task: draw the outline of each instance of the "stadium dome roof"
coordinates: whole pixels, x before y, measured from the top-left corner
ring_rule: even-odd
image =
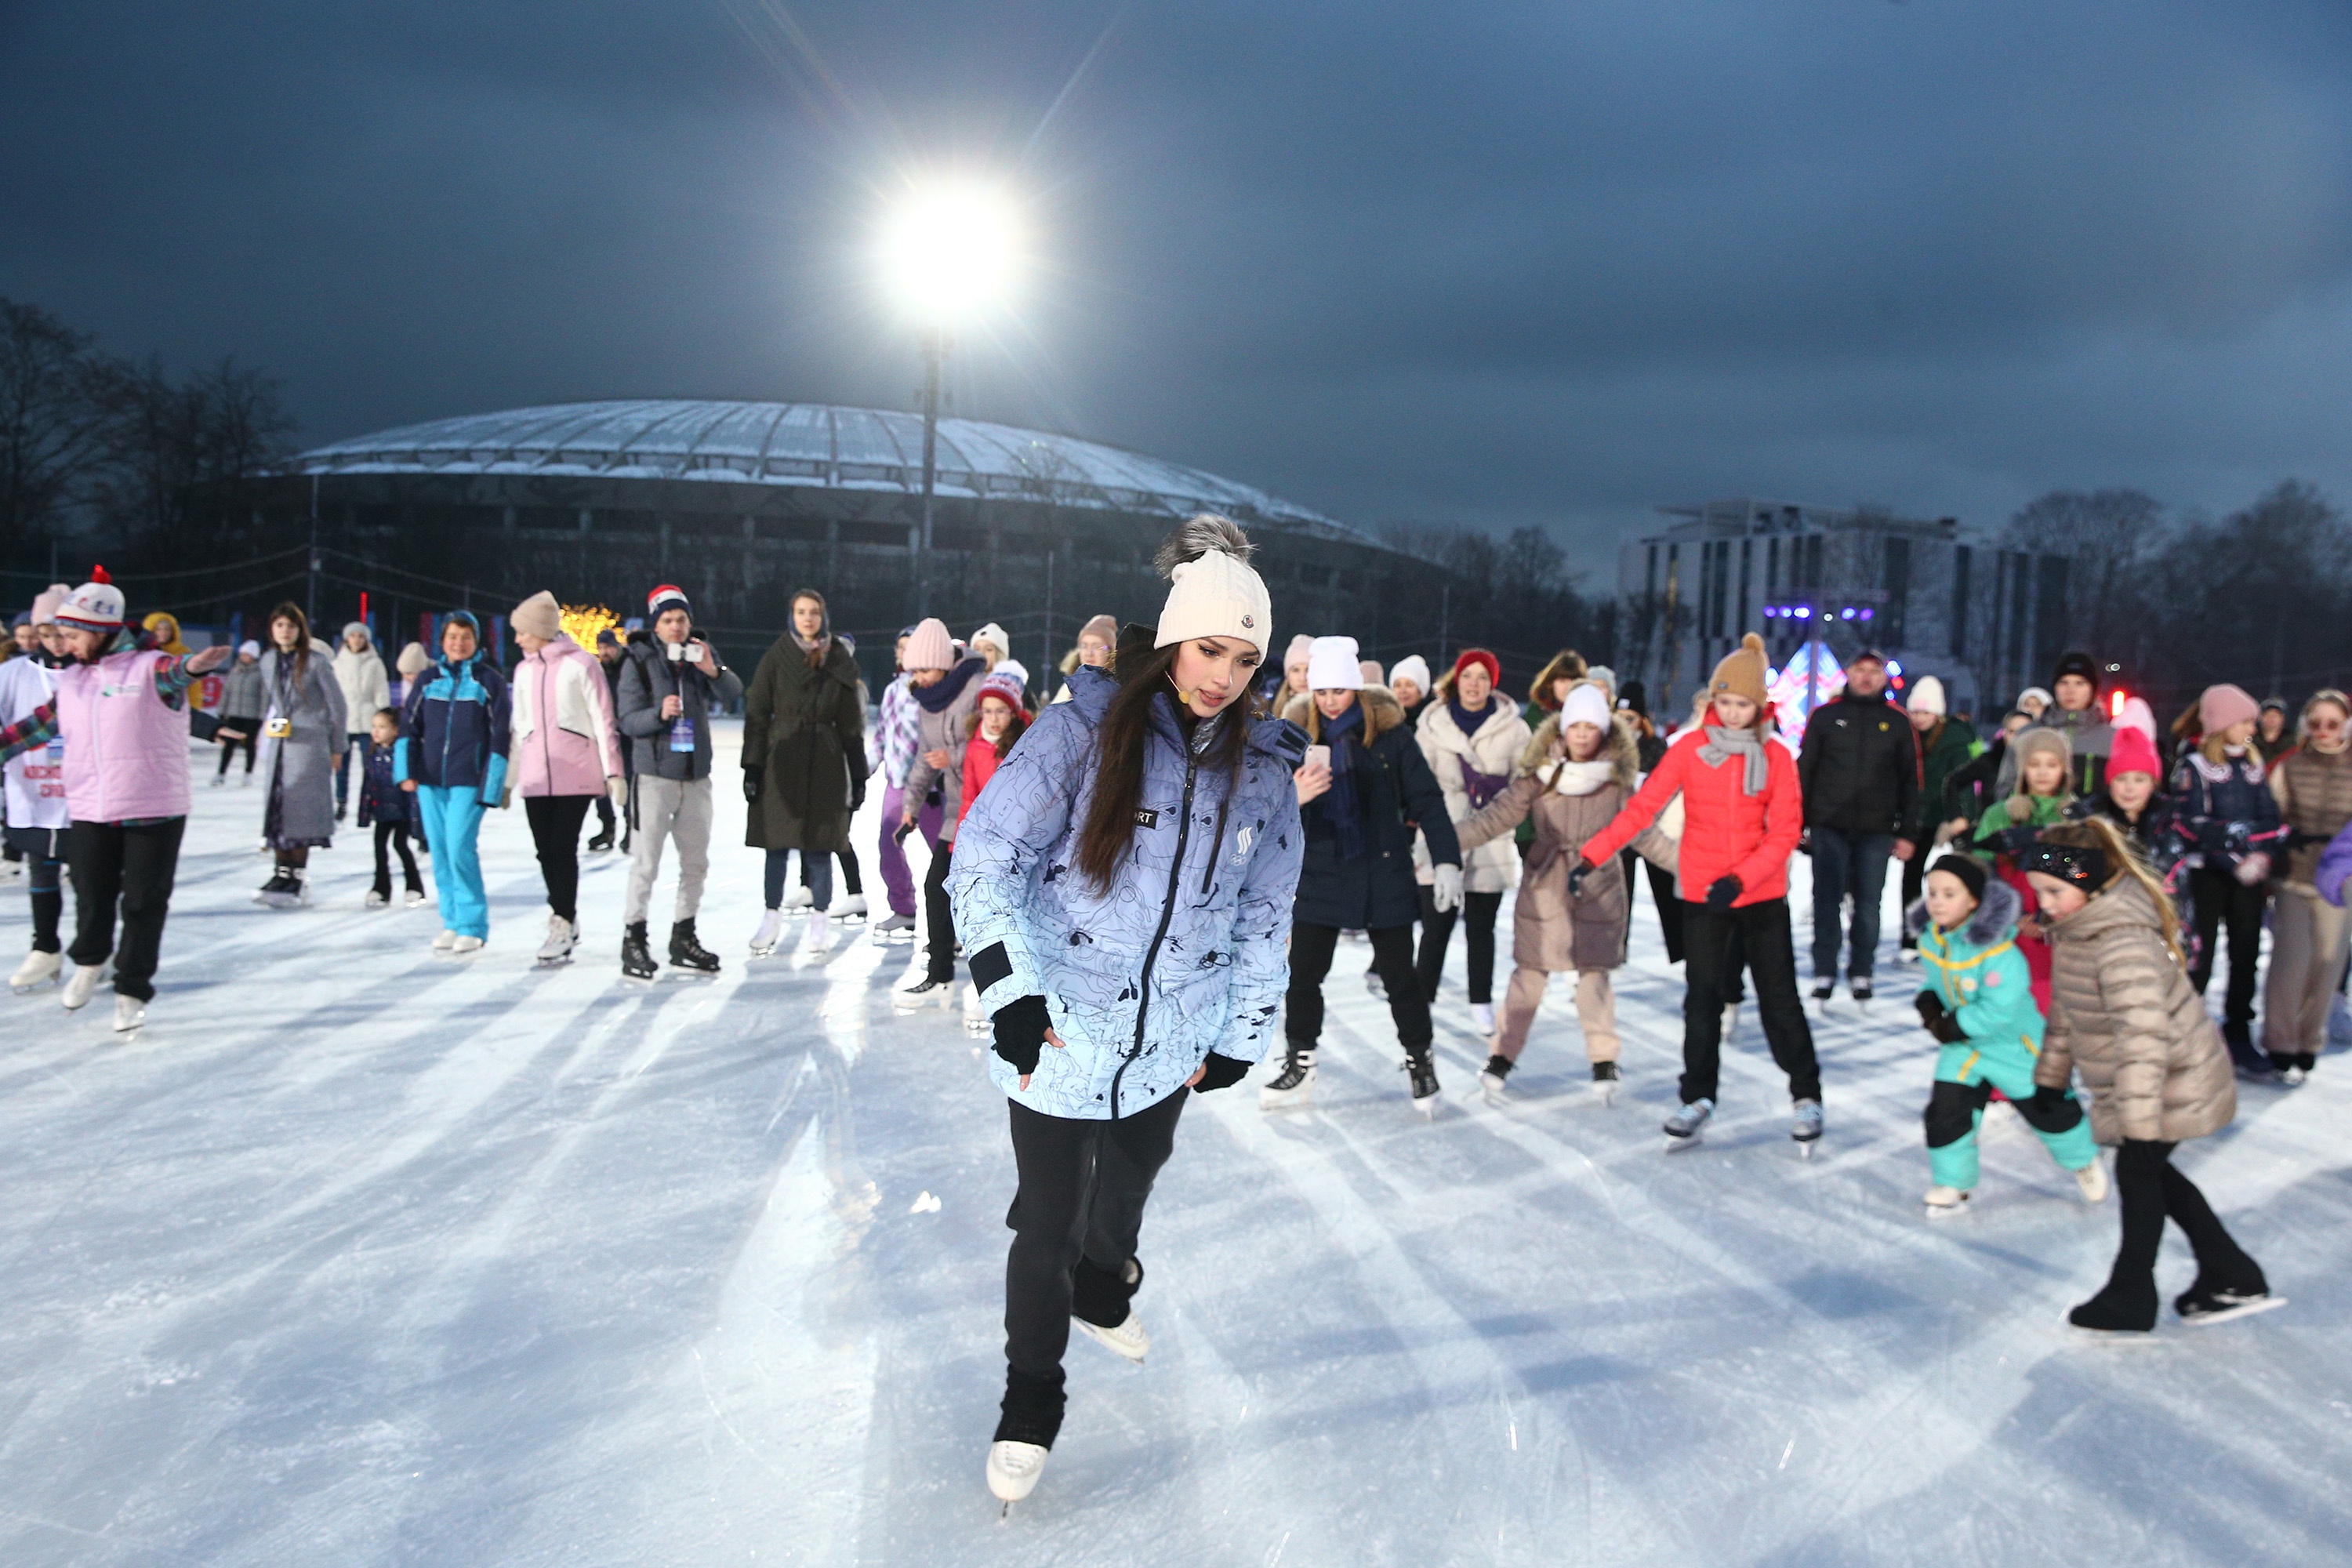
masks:
[[[329,474],[504,475],[756,483],[786,488],[919,493],[923,421],[915,414],[822,405],[707,400],[617,400],[520,408],[409,426],[320,447],[295,459],[297,472]],[[941,417],[938,426],[936,492],[943,496],[995,499],[1180,517],[1204,510],[1381,548],[1370,535],[1256,489],[1202,471],[1078,438],[974,420]]]

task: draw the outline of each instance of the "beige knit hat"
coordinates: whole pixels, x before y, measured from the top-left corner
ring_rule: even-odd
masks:
[[[1707,689],[1709,698],[1727,693],[1745,698],[1762,708],[1769,700],[1766,683],[1767,665],[1763,640],[1752,631],[1744,637],[1739,647],[1725,657],[1717,666]]]
[[[1270,596],[1262,579],[1244,561],[1250,547],[1244,532],[1228,520],[1205,512],[1187,521],[1163,544],[1160,559],[1171,584],[1158,624],[1155,647],[1202,637],[1231,637],[1253,645],[1263,657],[1270,647],[1272,622]]]
[[[404,678],[412,678],[425,670],[431,661],[420,642],[410,642],[403,648],[396,661],[396,669]]]
[[[904,668],[912,671],[929,668],[946,669],[952,668],[956,662],[952,642],[945,624],[935,617],[926,617],[909,634],[901,661]]]
[[[542,590],[524,601],[513,610],[508,618],[513,631],[552,641],[563,635],[561,605],[550,592]]]

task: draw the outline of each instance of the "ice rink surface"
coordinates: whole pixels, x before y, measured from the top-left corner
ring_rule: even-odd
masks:
[[[1627,1084],[1614,1109],[1592,1100],[1566,986],[1555,986],[1506,1107],[1479,1100],[1457,942],[1439,1017],[1443,1104],[1432,1124],[1410,1110],[1392,1030],[1360,980],[1369,950],[1342,946],[1316,1109],[1267,1117],[1251,1082],[1191,1105],[1144,1231],[1146,1365],[1074,1342],[1068,1418],[1037,1494],[1002,1522],[980,1473],[1001,1387],[1001,1286],[1012,1172],[1003,1104],[952,1013],[894,1017],[886,993],[908,955],[845,932],[826,960],[744,959],[761,888],[730,756],[702,931],[724,974],[633,986],[617,973],[623,861],[588,858],[580,962],[535,972],[545,910],[520,808],[486,824],[492,942],[464,962],[429,952],[434,912],[363,910],[369,851],[356,831],[317,858],[312,908],[258,909],[260,789],[198,790],[149,1026],[120,1044],[100,1003],[69,1016],[50,992],[10,999],[0,1064],[0,1563],[32,1564],[2315,1564],[2352,1560],[2351,1058],[2329,1056],[2305,1088],[2245,1089],[2237,1125],[2181,1157],[2291,1306],[2254,1320],[2118,1344],[2077,1339],[2062,1314],[2102,1281],[2116,1239],[2114,1201],[2093,1210],[2021,1127],[1992,1127],[1973,1212],[1931,1225],[1919,1121],[1933,1064],[1886,928],[1879,1003],[1821,1025],[1829,1135],[1802,1163],[1751,1012],[1727,1055],[1723,1107],[1701,1147],[1663,1152],[1679,1047],[1680,971],[1665,967],[1646,888],[1620,992]],[[0,890],[0,945],[23,948],[20,882]],[[2168,1300],[2191,1272],[2176,1234],[2159,1273]]]

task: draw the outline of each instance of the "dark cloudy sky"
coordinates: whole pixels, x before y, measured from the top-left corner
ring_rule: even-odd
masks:
[[[960,412],[1064,428],[1224,472],[1346,518],[1542,523],[1596,546],[1661,502],[1738,492],[1837,504],[1865,499],[1988,525],[2045,488],[2130,483],[2185,508],[2222,511],[2287,475],[2352,495],[2352,5],[2326,3],[1871,0],[1410,5],[1155,0],[961,5],[912,0],[180,5],[10,0],[0,5],[0,293],[43,302],[124,351],[190,365],[227,353],[278,372],[311,439],[476,409],[619,395],[745,395],[907,405],[917,375],[909,341],[866,279],[873,211],[910,167],[1001,170],[1027,194],[1039,263],[1016,321],[966,344],[955,375]]]

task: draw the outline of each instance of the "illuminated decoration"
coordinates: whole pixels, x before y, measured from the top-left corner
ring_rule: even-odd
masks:
[[[1780,735],[1792,748],[1801,744],[1805,725],[1812,710],[1839,694],[1845,685],[1845,674],[1837,658],[1823,640],[1814,638],[1807,641],[1792,655],[1787,667],[1768,681],[1768,694],[1776,710]]]
[[[561,620],[563,633],[581,647],[593,651],[599,633],[610,629],[622,642],[627,641],[627,633],[620,626],[617,613],[604,605],[566,605],[562,606]]]
[[[2110,721],[2117,721],[2121,719],[2127,698],[2126,692],[2119,688],[2112,692],[2110,698]]]

